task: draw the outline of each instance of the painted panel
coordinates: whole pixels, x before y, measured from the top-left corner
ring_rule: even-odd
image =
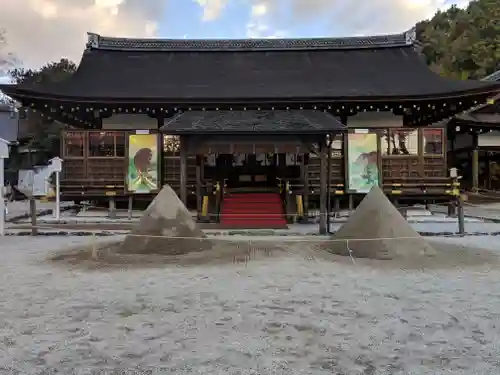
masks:
[[[158,151],[158,134],[129,134],[127,181],[127,185],[128,191],[137,194],[148,194],[159,190]]]
[[[363,134],[357,133],[348,134],[348,172],[347,187],[349,191],[357,193],[368,193],[372,186],[379,184],[379,170],[377,162],[378,156],[377,135],[374,133],[367,133]]]

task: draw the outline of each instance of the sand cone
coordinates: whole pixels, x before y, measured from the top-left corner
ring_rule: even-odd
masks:
[[[212,247],[211,241],[204,239],[198,239],[206,237],[204,233],[198,228],[191,215],[184,205],[170,186],[165,185],[160,191],[145,211],[136,227],[126,237],[124,242],[118,252],[130,254],[150,254],[177,255],[206,250]]]
[[[378,186],[374,186],[366,196],[345,224],[336,232],[334,239],[352,239],[347,242],[333,242],[333,253],[349,256],[349,248],[354,257],[362,258],[383,259],[406,258],[420,256],[435,256],[435,251],[409,224],[389,200]],[[369,239],[381,239],[376,241],[365,241]],[[361,239],[359,242],[353,239]]]

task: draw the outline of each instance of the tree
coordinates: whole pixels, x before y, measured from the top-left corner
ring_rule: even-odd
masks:
[[[438,11],[432,19],[423,21],[417,24],[417,38],[422,46],[422,51],[426,58],[427,62],[433,70],[447,77],[463,79],[479,79],[500,69],[500,21],[500,2],[496,0],[474,0],[464,9],[453,6],[445,11]]]
[[[62,59],[58,62],[51,62],[39,69],[34,70],[32,69],[16,68],[9,71],[9,74],[13,81],[19,84],[42,84],[58,82],[66,79],[76,71],[77,67],[75,63],[67,59]]]
[[[7,50],[8,45],[6,36],[6,32],[0,28],[0,79],[8,77],[8,71],[18,66],[19,62],[15,55]],[[0,91],[0,103],[12,104],[12,101],[6,96],[4,96]]]
[[[7,38],[5,30],[0,29],[0,76],[7,76],[9,70],[14,68],[19,65],[19,61],[15,55],[7,50],[8,45]]]
[[[28,147],[39,150],[47,159],[59,155],[60,134],[61,130],[65,128],[66,125],[35,112],[25,108],[21,110],[27,111],[27,116],[24,127],[31,136],[31,140]],[[31,69],[17,68],[10,70],[9,74],[14,82],[18,84],[43,84],[59,82],[68,78],[75,72],[77,68],[76,64],[67,59],[62,59],[58,62],[51,62],[39,69]]]

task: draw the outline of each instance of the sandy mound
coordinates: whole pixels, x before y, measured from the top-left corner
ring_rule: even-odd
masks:
[[[203,232],[198,228],[191,215],[184,205],[177,196],[170,186],[165,185],[147,208],[139,222],[125,239],[118,252],[126,254],[144,254],[178,255],[207,250],[212,248],[212,243],[208,240]]]
[[[408,258],[427,256],[432,256],[436,254],[434,249],[410,226],[406,220],[393,205],[378,186],[374,186],[366,196],[347,222],[336,232],[334,239],[351,240],[346,242],[345,241],[333,242],[330,249],[333,253],[348,256],[350,248],[354,257],[360,258],[383,259]],[[380,239],[375,241],[370,239]]]
[[[389,262],[379,259],[355,258],[355,263],[348,257],[331,253],[331,242],[324,242],[323,240],[302,242],[291,239],[271,237],[267,240],[254,241],[234,238],[210,238],[214,245],[211,250],[180,255],[166,255],[150,254],[146,255],[117,253],[122,243],[116,240],[106,238],[85,246],[74,247],[69,249],[60,249],[44,260],[52,264],[57,264],[67,267],[89,270],[118,270],[144,268],[163,268],[171,266],[187,266],[235,264],[245,264],[258,260],[269,261],[283,257],[298,257],[306,261],[332,262],[350,267],[365,267],[388,270],[437,269],[463,269],[473,267],[487,268],[498,267],[500,260],[498,254],[487,250],[448,243],[443,243],[438,240],[432,240],[432,246],[436,251],[436,255],[432,257],[401,257]]]
[[[227,264],[246,264],[251,261],[277,257],[289,254],[284,245],[271,241],[260,241],[256,242],[214,239],[210,242],[215,243],[212,249],[200,252],[194,252],[176,255],[144,254],[127,254],[119,252],[122,243],[106,241],[89,246],[72,248],[58,251],[47,259],[51,263],[58,263],[64,265],[92,270],[123,269],[148,268],[163,268],[171,265],[180,266],[212,265]]]

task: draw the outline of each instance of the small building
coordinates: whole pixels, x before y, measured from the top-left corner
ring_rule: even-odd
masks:
[[[14,148],[17,144],[19,132],[19,118],[18,113],[14,105],[7,103],[0,103],[0,138],[5,140],[9,142],[10,144],[9,148]],[[6,184],[16,183],[17,178],[17,171],[11,167],[11,159],[7,159],[5,162],[5,175],[4,180]]]
[[[500,90],[500,83],[451,80],[432,73],[415,47],[415,29],[403,34],[342,38],[239,40],[169,40],[116,38],[90,34],[79,68],[71,78],[62,82],[44,85],[3,85],[5,93],[42,114],[80,128],[63,132],[61,153],[64,163],[61,191],[66,199],[86,199],[112,196],[117,200],[133,195],[135,199],[150,199],[162,184],[170,184],[186,204],[203,212],[208,205],[216,213],[227,189],[280,189],[286,202],[304,202],[305,208],[316,206],[325,214],[327,194],[336,202],[365,194],[373,184],[380,184],[386,193],[398,199],[452,199],[452,190],[447,168],[445,146],[447,141],[444,127],[427,129],[427,125],[438,122],[484,102]],[[215,204],[209,204],[216,195]]]
[[[448,158],[450,166],[457,167],[463,176],[463,188],[474,190],[500,190],[500,93],[488,101],[454,117],[448,124],[449,143],[448,148]],[[500,83],[500,69],[492,74],[484,78],[483,81]]]
[[[0,103],[0,138],[7,140],[7,141],[15,143],[18,139],[19,121],[19,117],[15,108],[12,104]]]

